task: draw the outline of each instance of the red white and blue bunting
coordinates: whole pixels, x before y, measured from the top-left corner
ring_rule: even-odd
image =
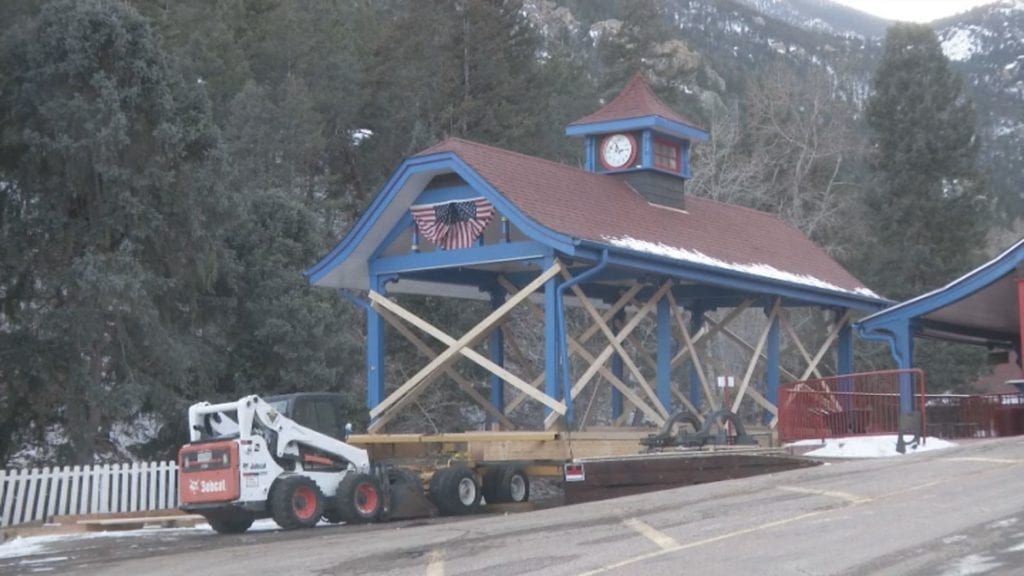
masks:
[[[485,199],[481,197],[472,199],[431,204],[415,205],[410,208],[412,216],[421,235],[438,247],[449,250],[471,247],[494,216],[494,207]]]

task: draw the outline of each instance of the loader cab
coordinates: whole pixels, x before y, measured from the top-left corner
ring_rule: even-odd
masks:
[[[341,411],[343,400],[342,394],[328,393],[296,393],[263,398],[279,412],[300,425],[343,441],[347,437],[346,424]]]

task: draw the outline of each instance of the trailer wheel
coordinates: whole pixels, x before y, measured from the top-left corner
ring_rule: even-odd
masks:
[[[345,521],[341,514],[339,510],[335,508],[325,508],[323,515],[323,518],[328,522],[334,524],[338,524]]]
[[[442,515],[464,515],[474,512],[480,503],[481,491],[474,474],[470,469],[460,466],[440,469],[432,477],[429,485],[428,494],[430,499],[438,508]]]
[[[383,507],[383,499],[380,482],[377,477],[362,473],[349,472],[340,482],[336,495],[336,509],[343,520],[349,524],[373,522],[379,518]]]
[[[283,529],[307,528],[315,526],[323,515],[324,505],[324,498],[315,482],[308,478],[301,476],[288,476],[278,480],[271,492],[270,501],[271,515],[275,522]]]
[[[219,518],[207,517],[206,519],[213,530],[220,534],[240,534],[245,532],[250,528],[254,521],[253,516],[243,516],[227,518]]]
[[[484,475],[483,484],[483,495],[489,504],[510,502],[515,503],[525,502],[529,500],[530,485],[528,476],[522,467],[513,465],[498,465],[487,469]]]

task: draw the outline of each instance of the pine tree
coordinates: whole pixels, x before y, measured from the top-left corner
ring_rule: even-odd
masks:
[[[37,431],[51,423],[62,424],[67,440],[60,460],[89,463],[100,448],[111,422],[157,406],[174,411],[179,398],[210,378],[212,359],[202,335],[205,295],[217,272],[215,215],[220,201],[208,161],[218,144],[201,86],[182,84],[170,70],[157,39],[144,19],[124,3],[103,0],[61,1],[46,4],[27,25],[11,30],[4,43],[4,76],[0,91],[0,167],[8,200],[0,227],[4,337],[22,350],[4,358],[6,383],[22,390],[40,384],[30,403]]]
[[[869,212],[867,222],[874,245],[870,253],[869,284],[889,298],[904,299],[939,286],[970,269],[981,257],[985,235],[984,183],[975,166],[978,147],[973,106],[963,93],[962,82],[943,54],[934,32],[925,25],[899,24],[889,29],[882,61],[874,77],[874,92],[867,105],[867,119],[873,133],[875,148],[874,165],[881,181],[866,196]]]
[[[925,25],[899,24],[888,29],[883,59],[874,77],[874,92],[867,105],[867,119],[874,138],[874,165],[878,182],[865,193],[867,239],[862,259],[863,280],[881,294],[899,301],[938,287],[970,270],[982,260],[986,233],[984,183],[975,166],[978,147],[973,106],[963,93],[961,78],[951,69],[932,30]],[[932,390],[965,389],[982,367],[982,351],[936,342],[923,342],[916,349],[915,364],[926,369]]]

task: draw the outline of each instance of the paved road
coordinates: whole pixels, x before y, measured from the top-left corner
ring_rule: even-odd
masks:
[[[97,538],[50,549],[28,557],[0,560],[0,573],[63,573],[104,575],[333,574],[456,575],[594,575],[598,574],[801,575],[917,575],[1024,574],[1024,437],[974,442],[960,447],[899,458],[837,463],[821,467],[521,514],[387,524],[368,527],[327,527],[299,533],[267,532],[220,538],[193,530],[120,538]]]

